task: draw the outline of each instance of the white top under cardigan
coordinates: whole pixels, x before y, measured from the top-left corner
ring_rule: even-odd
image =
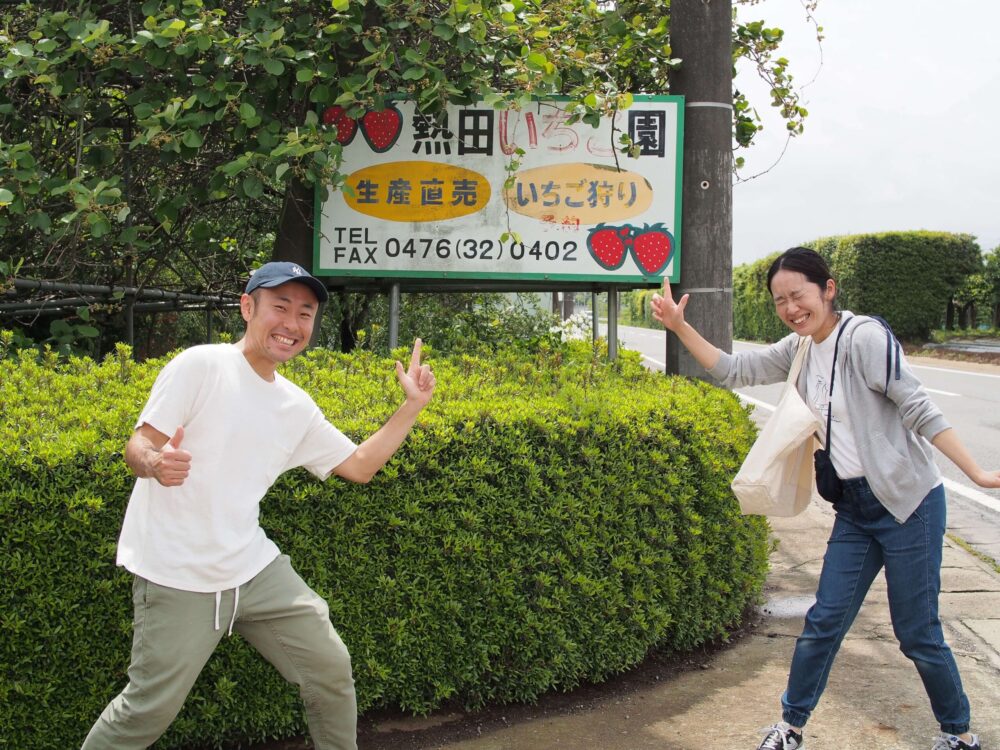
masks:
[[[838,331],[852,315],[844,312],[834,331],[821,342],[813,342],[809,349],[803,372],[800,378],[806,393],[805,401],[824,427],[820,430],[820,440],[825,446],[826,440],[827,411],[831,404],[830,381]],[[831,459],[839,477],[843,479],[863,476],[864,470],[861,464],[845,400],[842,369],[838,367],[834,380],[830,426],[832,450]]]

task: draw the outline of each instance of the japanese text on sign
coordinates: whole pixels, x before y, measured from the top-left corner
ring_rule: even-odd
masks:
[[[561,101],[542,101],[529,110],[496,110],[480,106],[452,107],[436,118],[418,113],[412,102],[399,102],[380,112],[370,112],[354,121],[340,108],[330,108],[322,115],[343,145],[345,186],[317,208],[316,273],[331,275],[560,279],[588,281],[647,281],[665,274],[676,277],[679,268],[680,180],[680,145],[683,109],[677,97],[636,97],[632,107],[604,120],[597,129],[572,119]],[[627,135],[633,157],[621,150],[622,134]]]

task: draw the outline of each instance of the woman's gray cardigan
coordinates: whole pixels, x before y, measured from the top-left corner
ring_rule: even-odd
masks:
[[[904,522],[941,479],[928,441],[950,426],[910,369],[885,327],[867,315],[848,318],[838,354],[843,388],[837,390],[847,401],[847,409],[864,473],[874,494],[898,521]],[[793,333],[765,349],[732,354],[722,353],[718,363],[708,372],[728,388],[781,382],[787,377],[800,337]],[[800,375],[797,388],[805,399],[805,379]]]

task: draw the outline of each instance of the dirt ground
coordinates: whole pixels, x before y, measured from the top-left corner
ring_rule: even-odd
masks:
[[[397,711],[375,711],[361,718],[358,727],[358,746],[364,750],[431,750],[447,743],[475,738],[496,728],[540,718],[586,713],[596,706],[607,702],[608,698],[625,696],[683,673],[706,669],[711,657],[735,645],[743,635],[756,628],[756,615],[750,615],[744,629],[731,635],[727,642],[717,642],[693,652],[679,655],[654,654],[632,669],[600,684],[582,684],[569,692],[545,694],[534,705],[518,704],[490,707],[469,713],[457,707],[444,707],[427,717],[413,717]],[[253,745],[246,750],[306,750],[312,747],[304,737]]]

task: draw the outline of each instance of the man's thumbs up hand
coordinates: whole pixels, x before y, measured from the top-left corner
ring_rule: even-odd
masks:
[[[184,435],[184,430],[182,426],[178,426],[175,433],[159,452],[152,468],[154,477],[161,485],[169,487],[182,485],[189,473],[192,455],[187,451],[180,448]]]
[[[179,449],[184,436],[184,429],[182,426],[178,426],[174,434],[168,442],[169,446],[174,449]]]

